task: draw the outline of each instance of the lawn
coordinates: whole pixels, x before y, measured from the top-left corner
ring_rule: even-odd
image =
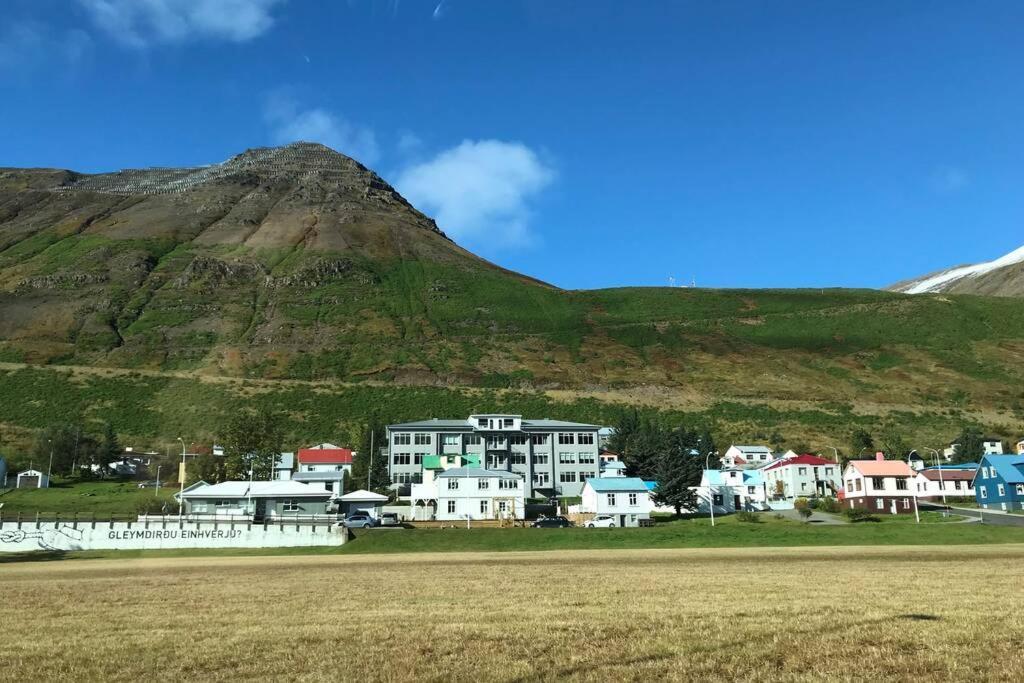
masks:
[[[1024,664],[1024,654],[1010,634],[1024,630],[1024,599],[1017,585],[1024,545],[890,548],[812,548],[577,551],[558,553],[503,553],[175,559],[0,564],[0,622],[8,626],[3,647],[3,677],[10,680],[240,680],[660,680],[1015,680]]]
[[[14,518],[19,513],[25,516],[34,516],[37,512],[44,516],[51,516],[56,513],[69,516],[77,513],[84,518],[93,515],[99,517],[136,515],[140,504],[157,497],[156,491],[152,488],[139,489],[137,482],[92,481],[68,483],[57,481],[48,489],[15,489],[0,497],[3,507],[0,513],[4,519]],[[172,498],[178,487],[162,487],[159,493],[159,499],[167,501],[171,512],[177,513],[177,504]]]

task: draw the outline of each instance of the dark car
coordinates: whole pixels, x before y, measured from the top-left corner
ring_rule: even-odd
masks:
[[[556,517],[545,517],[537,519],[531,526],[534,528],[567,528],[575,526],[575,524],[563,516],[558,516]]]

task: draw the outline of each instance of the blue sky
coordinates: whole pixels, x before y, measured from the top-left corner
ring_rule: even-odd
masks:
[[[950,265],[993,258],[1024,244],[1024,40],[1024,2],[931,2],[525,0],[8,0],[0,27],[0,165],[65,167],[88,172],[149,165],[192,165],[219,161],[246,148],[302,138],[322,141],[369,164],[432,216],[463,245],[500,264],[571,289],[697,281],[700,286],[764,287],[877,286]]]

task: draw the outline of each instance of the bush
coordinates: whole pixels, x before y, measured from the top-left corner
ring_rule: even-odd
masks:
[[[749,511],[741,511],[736,513],[736,517],[738,521],[746,523],[760,523],[761,521],[760,517],[756,513]]]
[[[878,522],[881,520],[868,510],[860,508],[845,509],[844,514],[851,523],[866,522]]]
[[[809,520],[813,513],[812,509],[809,507],[798,508],[798,511],[802,519],[806,522]]]
[[[800,497],[795,499],[794,504],[794,508],[797,510],[810,509],[811,505],[809,500],[804,497]]]
[[[823,512],[834,513],[838,513],[840,510],[839,502],[835,498],[829,497],[818,498],[816,509]]]
[[[148,497],[139,501],[136,505],[136,512],[141,515],[150,515],[173,514],[177,514],[177,504],[173,505],[164,499],[154,497],[150,498]]]

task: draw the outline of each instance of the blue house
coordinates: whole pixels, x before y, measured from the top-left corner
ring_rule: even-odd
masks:
[[[974,484],[977,503],[984,509],[1013,510],[1024,510],[1024,455],[985,455],[982,459],[975,475]]]

